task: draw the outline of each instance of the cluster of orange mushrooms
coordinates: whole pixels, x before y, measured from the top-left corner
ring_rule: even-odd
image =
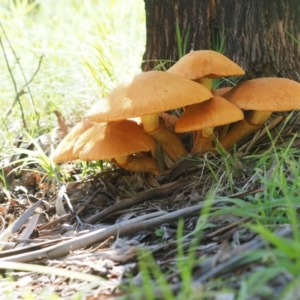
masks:
[[[245,81],[232,88],[212,90],[212,79],[216,78],[238,76],[244,75],[244,70],[225,56],[217,52],[209,50],[198,50],[184,56],[167,71],[151,71],[140,74],[134,77],[131,82],[117,87],[109,94],[94,104],[87,114],[86,118],[80,122],[68,133],[55,150],[52,158],[55,163],[59,163],[78,159],[86,161],[99,160],[109,160],[130,171],[148,172],[157,175],[181,158],[188,155],[188,151],[177,133],[192,132],[193,145],[190,151],[193,155],[202,155],[209,151],[215,151],[214,140],[218,140],[225,149],[230,149],[247,136],[260,128],[274,111],[291,111],[300,108],[300,83],[284,78],[261,78]],[[168,112],[181,108],[183,112],[179,118]]]

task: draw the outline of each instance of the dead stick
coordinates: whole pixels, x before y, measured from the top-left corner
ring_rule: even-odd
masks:
[[[84,220],[84,222],[92,224],[104,219],[111,214],[130,207],[148,200],[163,196],[174,192],[179,189],[196,181],[194,180],[189,179],[185,180],[180,180],[174,183],[173,185],[162,188],[159,188],[152,190],[140,193],[133,197],[129,199],[121,200],[123,201],[117,203],[90,217]]]
[[[0,26],[7,41],[15,58],[23,76],[23,78],[26,84],[25,85],[18,93],[16,90],[17,94],[12,106],[11,107],[7,112],[6,117],[10,114],[11,111],[17,101],[20,101],[19,97],[23,94],[25,94],[24,89],[27,85],[28,92],[30,96],[31,104],[35,112],[36,116],[37,117],[38,117],[38,113],[34,104],[33,98],[29,85],[37,73],[40,68],[41,62],[44,55],[41,56],[40,59],[37,70],[34,73],[29,81],[27,81],[27,79],[23,69],[20,63],[20,61],[11,43],[1,22],[0,21]]]
[[[251,220],[251,217],[246,217],[240,220],[230,224],[215,231],[211,233],[206,235],[205,237],[208,238],[212,238],[220,234],[236,227]]]
[[[57,245],[50,246],[48,248],[16,255],[0,258],[0,270],[1,268],[1,261],[28,262],[43,259],[52,259],[65,256],[70,252],[84,247],[88,247],[96,243],[102,242],[111,236],[118,236],[120,237],[134,234],[134,233],[156,227],[164,223],[172,222],[180,218],[184,218],[199,215],[202,208],[203,208],[203,204],[193,206],[178,210],[170,213],[166,213],[162,211],[156,212],[151,214],[138,217],[134,219],[109,226],[105,230],[101,229],[79,236],[68,241],[65,241]]]
[[[0,38],[0,46],[1,46],[5,61],[9,72],[13,83],[16,94],[16,102],[18,102],[20,107],[22,119],[24,127],[24,128],[28,128],[26,126],[25,117],[22,105],[19,94],[21,94],[18,91],[16,82],[15,80],[10,66],[8,60],[3,43],[1,37]]]
[[[42,60],[44,56],[45,55],[42,55],[39,60],[38,65],[36,69],[31,77],[21,89],[19,92],[17,92],[16,96],[11,106],[5,113],[5,117],[6,117],[11,113],[13,108],[18,101],[20,101],[20,97],[25,94],[25,92],[24,90],[26,87],[29,88],[29,84],[31,83],[38,72],[41,66]],[[38,114],[35,108],[34,106],[36,116],[38,116]]]

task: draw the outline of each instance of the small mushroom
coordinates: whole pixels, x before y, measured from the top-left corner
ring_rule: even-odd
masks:
[[[194,82],[173,74],[160,71],[149,71],[136,76],[133,79],[130,83],[119,86],[113,90],[110,94],[98,101],[90,110],[86,116],[93,122],[104,122],[113,121],[140,116],[142,120],[143,130],[147,133],[159,144],[173,161],[177,161],[180,157],[188,155],[187,151],[182,143],[175,133],[167,129],[164,123],[160,117],[159,113],[192,104],[202,102],[212,97],[211,92],[204,87]]]
[[[240,76],[245,74],[244,70],[234,62],[224,55],[218,52],[210,50],[196,50],[198,51],[193,51],[187,54],[177,61],[172,67],[167,70],[167,72],[173,74],[178,75],[185,78],[196,81],[207,87],[210,91],[212,88],[212,79],[220,78],[223,77]]]
[[[52,156],[52,160],[56,163],[66,162],[78,159],[78,156],[74,155],[73,153],[73,149],[76,142],[81,135],[90,128],[94,125],[94,123],[87,119],[83,119],[73,127],[60,143],[55,150]]]
[[[227,133],[229,128],[230,124],[224,124],[226,125],[219,126],[217,130],[218,140],[219,138],[219,140],[226,136]],[[222,96],[227,92],[232,89],[232,87],[224,87],[220,88],[212,90],[213,95],[218,96],[224,97]]]
[[[144,133],[141,127],[135,122],[131,120],[119,120],[121,121],[116,121],[100,123],[96,123],[79,138],[74,147],[74,153],[79,156],[80,159],[86,161],[107,159],[110,160],[114,160],[117,164],[125,169],[136,172],[148,172],[157,175],[159,173],[156,161],[153,157],[142,155],[144,156],[139,156],[139,152],[147,152],[155,149],[155,143],[151,137]]]
[[[224,97],[237,106],[246,111],[246,115],[245,119],[237,122],[224,138],[219,141],[225,149],[229,149],[249,135],[260,128],[274,111],[291,111],[296,109],[300,109],[300,84],[292,80],[284,78],[258,78],[242,82],[228,92],[224,94]]]
[[[196,131],[193,147],[191,151],[192,154],[198,153],[202,154],[213,149],[212,145],[213,131],[214,127],[234,122],[243,119],[244,116],[242,111],[239,108],[220,96],[214,96],[209,100],[202,103],[191,105],[187,107],[187,108],[177,122],[175,126],[175,132],[179,132]]]

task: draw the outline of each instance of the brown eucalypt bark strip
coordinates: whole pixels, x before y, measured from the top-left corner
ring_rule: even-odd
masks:
[[[245,138],[262,127],[266,120],[268,119],[272,112],[268,111],[251,111],[249,115],[243,120],[239,121],[234,126],[228,133],[225,137],[220,140],[221,145],[225,148],[223,149],[229,150],[236,144],[240,142]]]
[[[175,162],[179,160],[182,157],[184,157],[188,155],[188,153],[186,149],[176,134],[165,127],[165,124],[162,118],[159,118],[159,123],[157,127],[151,131],[146,131],[148,130],[144,127],[145,132],[151,136],[155,142],[157,142],[171,159]]]

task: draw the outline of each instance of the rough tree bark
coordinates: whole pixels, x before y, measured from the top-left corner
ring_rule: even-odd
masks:
[[[146,24],[147,35],[146,50],[144,54],[142,67],[144,71],[152,69],[155,65],[155,60],[178,60],[178,53],[175,27],[177,19],[183,37],[189,32],[187,51],[202,49],[212,49],[212,34],[217,34],[221,40],[222,33],[225,39],[224,54],[243,67],[247,74],[244,80],[263,76],[274,77],[286,77],[300,82],[300,47],[288,34],[290,34],[300,41],[300,0],[253,0],[249,1],[241,0],[145,0]]]

